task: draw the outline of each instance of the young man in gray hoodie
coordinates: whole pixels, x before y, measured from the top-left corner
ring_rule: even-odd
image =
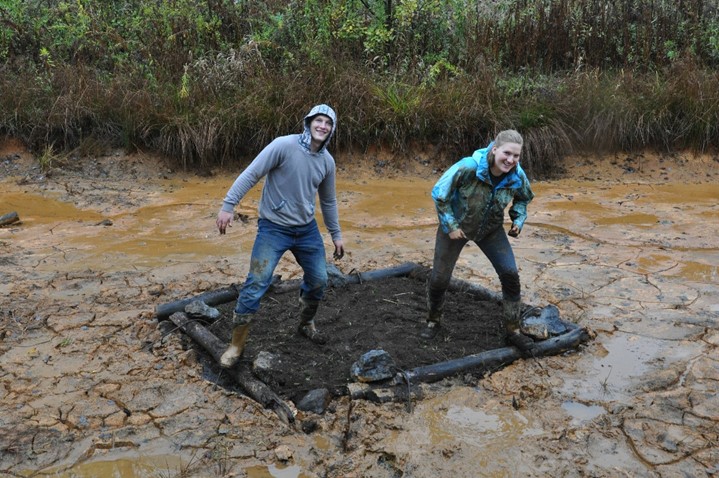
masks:
[[[328,280],[324,244],[315,217],[315,203],[318,193],[323,220],[334,244],[334,259],[342,259],[345,251],[340,229],[335,188],[335,161],[326,148],[336,128],[336,112],[326,104],[314,106],[304,119],[304,131],[300,134],[293,134],[276,138],[267,146],[238,177],[226,195],[216,221],[220,234],[225,234],[233,219],[235,207],[253,186],[266,176],[259,205],[258,231],[253,247],[248,277],[240,291],[233,314],[233,330],[231,344],[221,358],[221,365],[226,368],[234,365],[242,354],[247,337],[252,316],[259,308],[261,299],[271,284],[274,270],[283,254],[289,249],[303,270],[303,278],[300,290],[300,317],[299,332],[314,343],[325,343],[325,339],[316,328],[314,318]]]

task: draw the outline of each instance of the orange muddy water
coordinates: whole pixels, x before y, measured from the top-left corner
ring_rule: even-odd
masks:
[[[153,311],[160,304],[240,281],[245,274],[254,237],[258,186],[237,209],[250,221],[236,224],[222,237],[213,225],[219,205],[236,172],[204,178],[169,172],[157,159],[119,155],[96,159],[92,169],[40,172],[30,154],[13,142],[0,155],[5,162],[0,195],[0,214],[17,211],[22,222],[0,228],[2,315],[1,341],[0,476],[167,477],[194,476],[305,477],[715,476],[719,471],[718,331],[719,303],[719,180],[714,159],[642,157],[642,168],[629,171],[610,159],[576,159],[571,179],[535,182],[529,218],[519,238],[512,241],[522,277],[525,302],[536,305],[557,304],[564,318],[589,328],[594,340],[578,351],[561,356],[519,361],[474,382],[459,377],[426,387],[429,395],[409,412],[402,404],[337,401],[321,418],[298,413],[298,421],[313,419],[319,428],[309,433],[281,424],[274,415],[244,397],[219,389],[206,377],[178,333],[161,334]],[[344,272],[380,268],[409,261],[431,265],[436,218],[429,192],[441,171],[416,166],[409,172],[348,170],[338,160],[340,217],[348,255],[336,264]],[[498,291],[499,282],[479,249],[468,245],[457,265],[456,276]],[[298,267],[286,256],[276,270],[286,279],[299,277]]]

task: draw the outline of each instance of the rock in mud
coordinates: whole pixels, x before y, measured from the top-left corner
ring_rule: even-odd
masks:
[[[330,393],[327,389],[324,388],[320,389],[316,389],[309,392],[297,403],[297,407],[299,410],[312,412],[318,414],[324,413],[332,398]]]
[[[206,318],[211,320],[215,320],[221,316],[220,312],[216,309],[209,306],[204,302],[200,300],[195,300],[186,305],[184,310],[190,317],[195,318]]]
[[[566,324],[560,318],[560,313],[557,307],[551,304],[542,308],[536,307],[530,311],[530,313],[523,317],[520,329],[523,334],[538,340],[544,340],[564,334],[569,330]]]
[[[255,376],[264,382],[270,385],[276,384],[274,376],[280,372],[282,368],[282,363],[279,357],[276,355],[266,351],[260,351],[254,359],[252,369]]]
[[[352,365],[350,372],[353,379],[360,382],[374,382],[384,380],[393,377],[397,368],[391,356],[385,350],[371,350],[361,356],[359,360]]]

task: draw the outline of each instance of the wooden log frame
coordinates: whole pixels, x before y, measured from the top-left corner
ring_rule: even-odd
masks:
[[[273,391],[266,384],[255,377],[247,364],[241,362],[235,366],[227,370],[230,376],[238,383],[248,396],[266,408],[271,410],[286,424],[294,423],[294,415],[290,407]],[[198,322],[190,318],[183,312],[175,312],[168,318],[201,346],[219,363],[221,357],[228,345],[222,341],[211,332]]]
[[[236,299],[239,293],[239,287],[234,284],[226,288],[211,291],[192,297],[160,305],[156,309],[156,314],[159,320],[169,319],[196,342],[200,345],[219,363],[221,357],[228,345],[198,322],[190,318],[184,311],[185,306],[196,300],[200,300],[209,306],[213,306],[229,302]],[[268,385],[256,378],[249,367],[242,362],[228,371],[230,375],[251,398],[266,408],[275,412],[282,422],[288,424],[294,422],[294,416],[291,409]],[[338,273],[333,274],[331,281],[333,285],[357,283],[391,277],[407,276],[421,267],[413,263],[406,263],[395,267],[354,274],[343,275]],[[288,281],[283,283],[276,279],[270,292],[277,293],[285,293],[299,288],[301,281]]]
[[[423,394],[420,384],[434,382],[466,371],[483,372],[496,370],[521,358],[536,358],[563,353],[588,341],[590,337],[588,331],[572,323],[564,322],[568,329],[565,334],[536,343],[530,354],[523,355],[516,347],[506,347],[469,355],[464,357],[399,372],[391,379],[375,384],[351,383],[346,387],[347,393],[352,399],[365,399],[380,403],[407,400],[410,408],[412,398],[421,398]],[[228,288],[207,292],[197,296],[161,305],[155,309],[159,320],[167,317],[210,353],[218,363],[227,345],[199,323],[189,318],[184,312],[184,306],[195,300],[202,300],[210,307],[235,300],[239,293],[239,286],[233,285]],[[266,408],[273,410],[284,423],[294,422],[294,417],[288,405],[263,382],[257,379],[247,365],[238,365],[230,370],[230,374],[248,395]],[[404,263],[399,266],[347,275],[337,274],[331,275],[330,285],[354,284],[387,278],[418,275],[427,268],[414,263]],[[464,292],[486,300],[502,301],[501,294],[461,279],[452,278],[449,289],[456,292]],[[283,293],[298,289],[301,281],[294,280],[285,282],[276,281],[270,292]]]

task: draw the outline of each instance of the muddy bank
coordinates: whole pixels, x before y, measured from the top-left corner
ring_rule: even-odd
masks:
[[[536,200],[531,204],[528,225],[514,244],[527,303],[555,303],[563,314],[596,333],[594,340],[578,353],[519,362],[476,381],[446,380],[429,387],[427,397],[408,412],[402,403],[377,404],[340,398],[322,417],[298,412],[297,427],[282,426],[275,415],[206,376],[196,354],[177,331],[159,329],[154,313],[155,305],[228,285],[246,274],[258,190],[240,208],[251,221],[235,225],[224,238],[216,234],[213,221],[220,201],[235,173],[202,178],[170,172],[154,157],[113,155],[89,160],[62,171],[40,172],[34,159],[18,145],[6,143],[2,153],[1,213],[17,211],[22,223],[0,228],[1,268],[0,355],[0,473],[11,476],[63,470],[56,476],[104,476],[117,471],[125,476],[414,476],[514,476],[516,470],[526,476],[711,476],[719,472],[716,389],[719,378],[717,316],[719,247],[712,228],[718,213],[716,165],[712,158],[678,157],[577,158],[572,179],[535,183]],[[340,213],[349,255],[336,265],[345,273],[407,262],[430,265],[436,222],[428,193],[438,174],[418,161],[404,172],[384,170],[381,175],[340,165]],[[498,291],[498,282],[482,254],[469,247],[455,269],[457,276]],[[277,271],[285,280],[299,277],[292,260],[283,259]]]

